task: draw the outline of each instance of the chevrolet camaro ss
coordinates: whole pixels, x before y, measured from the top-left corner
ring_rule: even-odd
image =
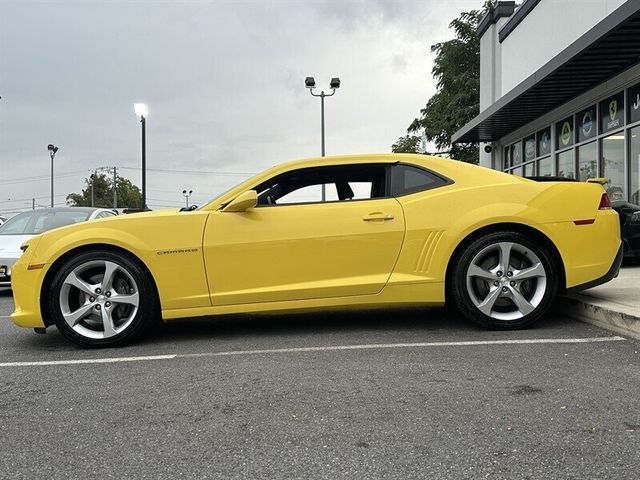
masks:
[[[20,247],[24,252],[12,269],[15,310],[11,318],[17,325],[42,331],[53,324],[68,339],[83,346],[116,346],[136,340],[160,317],[166,322],[184,318],[244,312],[291,311],[355,308],[452,305],[468,318],[490,329],[526,328],[542,317],[558,293],[592,287],[616,277],[622,256],[619,221],[601,184],[585,182],[539,182],[460,162],[422,155],[386,154],[319,158],[287,163],[270,169],[246,181],[200,208],[189,210],[170,209],[129,215],[59,228],[34,237]]]

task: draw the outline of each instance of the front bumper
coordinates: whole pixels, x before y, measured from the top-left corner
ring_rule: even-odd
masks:
[[[11,315],[11,319],[13,323],[21,327],[30,328],[45,328],[46,326],[41,314],[40,301],[40,295],[44,278],[47,270],[50,266],[49,263],[42,268],[28,269],[38,240],[32,240],[30,246],[26,251],[15,263],[12,268],[11,275],[11,284],[15,306],[15,310]]]

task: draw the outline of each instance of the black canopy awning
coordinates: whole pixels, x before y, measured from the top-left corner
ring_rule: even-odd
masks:
[[[595,86],[640,62],[640,0],[629,0],[545,65],[481,113],[452,136],[452,143],[467,142],[489,142],[497,140]]]

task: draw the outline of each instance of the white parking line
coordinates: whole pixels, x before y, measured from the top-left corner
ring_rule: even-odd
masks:
[[[503,340],[440,342],[373,344],[290,348],[251,350],[240,350],[186,354],[177,354],[146,356],[85,359],[20,362],[8,362],[0,363],[0,367],[18,367],[93,364],[101,364],[161,360],[166,360],[227,356],[296,353],[332,351],[385,349],[472,346],[510,345],[535,344],[575,344],[620,341],[625,341],[624,337],[617,336],[609,337],[573,338]]]
[[[168,360],[176,358],[178,355],[157,355],[153,356],[124,357],[106,358],[87,359],[69,360],[45,361],[21,362],[10,362],[0,363],[0,367],[42,366],[67,365],[90,364],[101,364],[127,362],[145,361],[160,360]]]

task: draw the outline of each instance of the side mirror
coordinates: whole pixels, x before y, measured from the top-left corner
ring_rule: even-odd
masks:
[[[223,208],[222,211],[227,212],[243,212],[247,210],[256,206],[258,202],[257,192],[254,190],[248,190],[239,195]]]

